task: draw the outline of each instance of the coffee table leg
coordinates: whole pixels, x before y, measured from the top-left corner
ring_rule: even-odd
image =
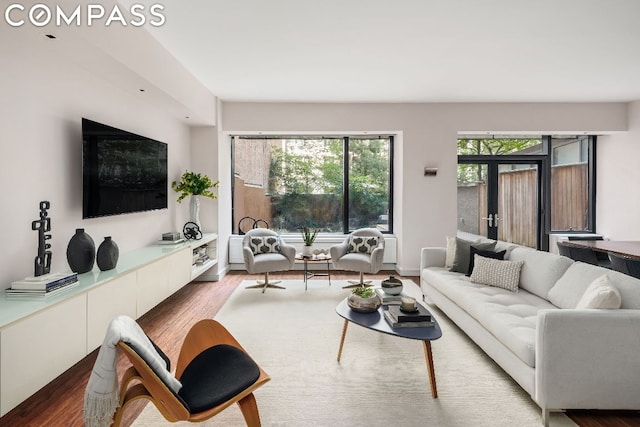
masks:
[[[427,364],[428,371],[431,388],[432,398],[438,398],[437,392],[437,388],[436,381],[435,372],[431,347],[431,341],[423,341],[425,356]]]
[[[339,348],[337,359],[338,362],[340,362],[343,348],[344,342],[346,335],[348,324],[349,323],[348,320],[345,320],[344,323],[342,335]]]

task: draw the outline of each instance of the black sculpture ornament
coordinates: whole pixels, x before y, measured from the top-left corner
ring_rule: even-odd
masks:
[[[52,253],[49,249],[51,248],[51,244],[46,242],[52,238],[51,234],[44,234],[51,231],[51,220],[48,216],[48,210],[50,207],[50,201],[42,201],[39,203],[40,213],[40,219],[38,220],[32,221],[32,230],[38,231],[38,253],[34,261],[34,276],[41,276],[50,272]]]
[[[247,233],[243,227],[248,226],[252,229],[260,228],[260,223],[264,224],[264,228],[269,228],[269,223],[262,219],[256,219],[249,216],[242,217],[238,223],[238,235],[244,235]]]
[[[194,222],[188,222],[184,225],[183,230],[183,234],[187,240],[199,240],[203,238],[202,233],[199,226]]]

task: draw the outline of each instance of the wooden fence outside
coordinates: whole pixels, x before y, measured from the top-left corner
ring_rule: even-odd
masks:
[[[499,173],[499,183],[498,214],[499,218],[498,239],[536,248],[537,200],[537,169],[524,169]],[[588,200],[588,169],[586,164],[574,164],[576,165],[556,166],[552,167],[551,179],[552,183],[551,218],[553,230],[585,229],[587,222]],[[482,219],[487,211],[486,183],[478,184],[478,226],[479,234],[487,235],[487,221]]]

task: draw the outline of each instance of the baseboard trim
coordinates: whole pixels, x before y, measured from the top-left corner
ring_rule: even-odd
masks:
[[[217,273],[211,273],[207,272],[201,275],[193,281],[220,281],[230,270],[230,266],[227,266],[222,269],[217,271]]]
[[[396,264],[395,269],[395,271],[401,276],[419,276],[420,274],[419,269],[409,269],[398,267]]]

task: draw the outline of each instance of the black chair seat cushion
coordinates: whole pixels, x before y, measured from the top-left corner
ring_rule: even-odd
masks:
[[[260,370],[253,360],[244,352],[230,345],[222,344],[207,349],[198,355],[185,369],[180,379],[182,386],[178,393],[179,397],[185,402],[188,410],[193,414],[205,411],[226,401],[248,388],[259,378]]]
[[[168,371],[171,371],[171,362],[169,358],[163,350],[147,335],[148,338],[151,343],[162,359],[165,361],[166,365]],[[133,349],[139,354],[140,354],[137,350]]]

